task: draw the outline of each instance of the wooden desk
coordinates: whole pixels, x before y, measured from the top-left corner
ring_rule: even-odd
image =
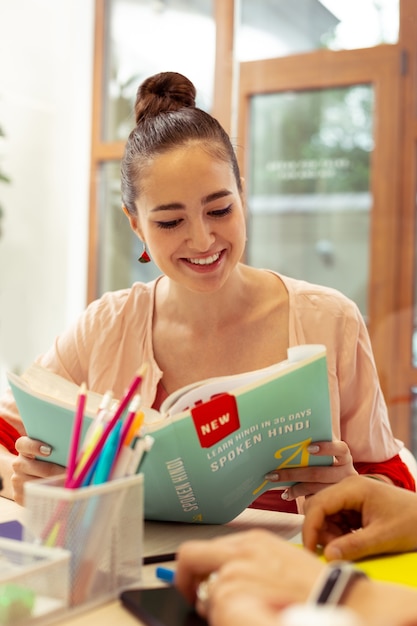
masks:
[[[195,525],[161,522],[145,522],[144,543],[144,555],[164,554],[176,551],[179,544],[187,539],[210,538],[256,527],[268,529],[293,542],[301,543],[300,534],[303,517],[299,515],[258,510],[254,509],[248,509],[227,525]],[[116,600],[91,610],[76,610],[66,618],[56,622],[64,626],[124,626],[137,626],[141,623],[121,606],[120,602]],[[24,524],[25,516],[24,508],[11,501],[0,497],[0,522],[17,519]],[[147,565],[142,568],[142,587],[161,586],[161,582],[155,576],[155,565]]]

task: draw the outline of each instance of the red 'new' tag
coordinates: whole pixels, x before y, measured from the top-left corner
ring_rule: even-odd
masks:
[[[236,400],[235,396],[227,394],[219,394],[209,401],[205,403],[198,405],[191,409],[192,416],[201,447],[208,448],[212,446],[239,429],[240,425]]]

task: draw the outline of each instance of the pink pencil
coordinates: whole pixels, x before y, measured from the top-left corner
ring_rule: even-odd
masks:
[[[65,481],[65,487],[68,487],[73,479],[80,440],[86,400],[86,394],[87,388],[85,383],[81,383],[76,412],[74,418],[72,434],[69,451],[67,473]]]
[[[147,367],[144,366],[138,370],[128,390],[118,406],[116,411],[111,419],[107,424],[102,434],[87,460],[77,476],[73,477],[68,486],[70,488],[77,488],[81,487],[90,469],[103,448],[109,434],[129,404],[130,401],[143,380],[143,375]]]

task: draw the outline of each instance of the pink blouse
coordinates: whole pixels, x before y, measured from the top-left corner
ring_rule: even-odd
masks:
[[[394,438],[390,425],[386,406],[380,387],[367,330],[357,305],[336,290],[283,276],[277,274],[287,288],[289,296],[289,346],[310,343],[319,343],[327,346],[327,352],[334,437],[345,441],[349,445],[354,461],[376,462],[385,461],[398,453],[403,444]],[[145,406],[157,405],[158,384],[162,377],[162,373],[154,357],[152,341],[152,326],[156,280],[149,283],[135,283],[131,288],[107,293],[89,305],[74,324],[57,338],[49,350],[36,361],[78,384],[85,380],[89,389],[103,394],[108,388],[113,390],[115,397],[121,397],[136,371],[144,361],[150,364],[141,390],[142,400]],[[10,390],[0,400],[0,415],[20,433],[25,433]]]

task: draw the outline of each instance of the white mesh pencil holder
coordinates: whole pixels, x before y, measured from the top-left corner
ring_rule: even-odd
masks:
[[[62,549],[53,549],[13,539],[0,538],[0,626],[26,626],[40,623],[45,624],[55,619],[67,609],[69,601],[69,573],[70,553]]]
[[[116,479],[99,485],[72,489],[64,488],[64,476],[33,481],[25,483],[25,506],[27,513],[25,528],[25,540],[52,547],[65,548],[71,552],[70,573],[70,606],[100,603],[116,597],[121,589],[139,583],[141,576],[143,533],[143,474]]]

